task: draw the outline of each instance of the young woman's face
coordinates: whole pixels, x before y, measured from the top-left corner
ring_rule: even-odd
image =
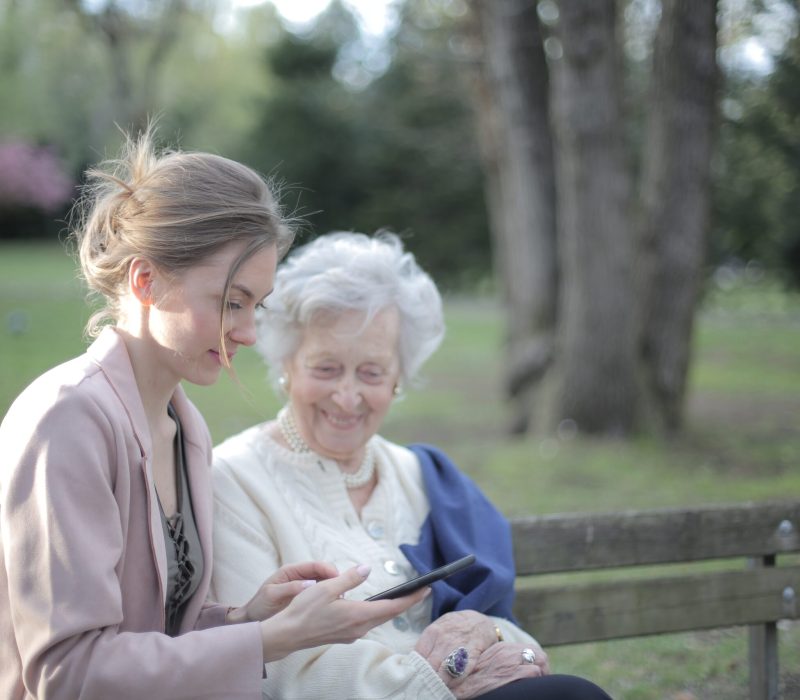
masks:
[[[312,323],[306,330],[300,346],[286,366],[289,396],[299,431],[312,450],[326,457],[343,462],[360,462],[362,450],[369,438],[377,432],[391,404],[400,372],[399,351],[399,315],[395,307],[383,309],[365,328],[363,313],[347,312]]]
[[[160,365],[181,380],[186,380],[196,384],[209,385],[216,381],[225,362],[222,352],[226,352],[231,362],[239,347],[253,345],[255,341],[255,312],[272,290],[277,260],[276,246],[270,246],[255,253],[242,264],[233,278],[224,315],[223,334],[224,345],[221,346],[220,319],[225,284],[230,268],[247,244],[243,242],[229,245],[200,264],[185,271],[171,281],[165,294],[156,294],[149,316],[149,334],[158,345]]]

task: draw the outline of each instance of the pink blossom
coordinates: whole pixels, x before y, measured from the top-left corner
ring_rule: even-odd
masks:
[[[46,146],[37,146],[19,141],[0,142],[0,207],[30,207],[47,212],[56,211],[73,196],[73,183],[65,171],[64,165],[51,148]]]

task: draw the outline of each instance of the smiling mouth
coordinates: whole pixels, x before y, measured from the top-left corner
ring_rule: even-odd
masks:
[[[355,427],[360,422],[361,416],[337,417],[327,412],[323,412],[328,422],[336,428],[343,429],[347,429]]]

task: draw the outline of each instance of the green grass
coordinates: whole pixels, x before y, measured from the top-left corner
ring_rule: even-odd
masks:
[[[669,442],[642,438],[630,441],[557,438],[509,440],[503,431],[509,419],[501,397],[503,318],[491,300],[451,299],[446,304],[448,333],[443,346],[427,365],[424,385],[393,407],[382,432],[398,442],[423,441],[443,446],[508,515],[568,511],[595,511],[793,497],[800,492],[800,300],[765,282],[709,294],[698,321],[684,436]],[[613,697],[628,700],[746,698],[746,631],[738,629],[550,649],[554,668],[591,677],[607,688]],[[70,259],[58,247],[6,246],[0,248],[0,330],[3,360],[0,371],[0,412],[4,412],[15,395],[38,373],[82,351],[82,328],[89,314]],[[215,442],[258,421],[273,417],[280,403],[265,383],[265,369],[255,353],[246,349],[236,355],[238,383],[225,376],[212,388],[186,387],[208,420]],[[780,647],[785,697],[800,697],[800,625],[783,625]]]
[[[82,337],[82,329],[90,313],[84,301],[85,293],[77,279],[76,267],[63,249],[57,246],[35,246],[3,245],[0,249],[0,316],[3,360],[0,375],[0,411],[4,413],[13,398],[36,376],[44,370],[82,351],[85,346]]]

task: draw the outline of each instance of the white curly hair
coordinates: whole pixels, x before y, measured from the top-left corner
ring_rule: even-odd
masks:
[[[296,249],[278,269],[273,292],[259,315],[257,348],[269,367],[270,378],[276,387],[285,365],[301,344],[305,329],[321,314],[336,314],[348,311],[359,311],[365,313],[365,325],[383,309],[394,306],[399,311],[400,323],[398,355],[400,363],[400,380],[407,385],[413,383],[421,367],[439,346],[444,336],[444,322],[441,296],[431,277],[419,267],[413,255],[405,250],[399,236],[382,230],[372,237],[355,232],[332,232]]]

